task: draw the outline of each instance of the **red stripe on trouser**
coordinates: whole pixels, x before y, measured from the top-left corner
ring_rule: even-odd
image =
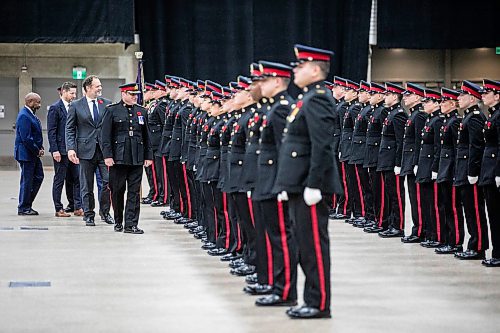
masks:
[[[268,272],[268,283],[269,285],[273,285],[274,283],[273,279],[274,275],[273,270],[273,256],[271,243],[268,234],[266,230],[265,234],[266,238],[266,242],[267,260],[268,258],[267,262],[268,268],[267,266]]]
[[[452,206],[454,217],[455,232],[456,240],[455,245],[458,245],[460,240],[459,225],[458,216],[456,206],[456,187],[454,186],[452,186]]]
[[[334,210],[336,207],[336,195],[335,193],[332,197],[332,206]]]
[[[346,215],[347,213],[347,207],[349,198],[348,193],[347,185],[346,180],[345,163],[343,162],[341,163],[342,173],[342,177],[344,189],[344,205],[343,214]]]
[[[230,237],[231,231],[230,222],[228,214],[227,205],[227,194],[224,192],[222,192],[223,196],[223,206],[225,219],[226,231],[226,239],[225,248],[228,249],[229,249],[230,241]]]
[[[255,224],[253,210],[253,206],[251,198],[247,198],[248,202],[250,215],[252,224],[255,228]]]
[[[417,198],[417,202],[418,220],[419,225],[418,228],[418,236],[420,237],[422,229],[422,215],[421,208],[420,189],[420,184],[418,183],[416,183]]]
[[[473,185],[474,193],[474,203],[476,219],[476,222],[478,230],[478,251],[481,251],[482,249],[482,232],[480,219],[479,210],[478,197],[477,188],[477,184],[475,184]]]
[[[187,196],[188,214],[188,218],[190,218],[191,220],[192,214],[192,209],[191,204],[190,191],[189,189],[187,176],[186,165],[184,164],[182,164],[183,171],[184,183],[186,191]]]
[[[218,237],[218,226],[217,211],[215,205],[214,208],[214,215],[215,231],[215,238],[217,241]]]
[[[396,181],[396,187],[398,203],[400,218],[400,230],[403,230],[404,228],[404,217],[402,201],[400,187],[400,177],[397,175],[395,175]]]
[[[237,247],[236,251],[240,250],[242,245],[241,238],[241,230],[239,225],[237,222]]]
[[[182,197],[182,193],[179,188],[179,194],[180,206],[180,210],[183,215],[184,212],[184,205]]]
[[[381,201],[379,219],[379,227],[381,227],[382,226],[385,206],[385,185],[384,178],[382,173],[380,173],[381,177]]]
[[[434,206],[436,219],[437,237],[438,242],[441,242],[441,230],[440,217],[438,205],[438,185],[435,181],[434,184]]]
[[[316,205],[313,205],[310,207],[311,213],[312,229],[313,233],[314,245],[316,256],[316,261],[317,261],[320,289],[320,294],[321,298],[320,303],[320,309],[322,312],[325,308],[326,302],[326,285],[324,277],[324,272],[323,259],[321,249],[319,230],[317,215],[316,210]]]
[[[285,282],[283,290],[283,294],[282,296],[283,300],[287,300],[289,293],[291,283],[290,262],[289,250],[288,245],[285,226],[285,222],[282,201],[277,201],[278,209],[278,218],[280,231],[281,241],[283,251],[285,275]]]
[[[358,189],[359,194],[360,198],[361,207],[362,211],[362,216],[365,216],[365,211],[364,204],[363,193],[360,179],[357,167],[355,164],[354,166],[356,174]]]
[[[151,166],[152,167],[152,171],[154,184],[155,193],[153,197],[153,201],[155,201],[157,198],[159,193],[158,192],[157,182],[155,166],[154,161],[153,159],[153,162]]]
[[[163,175],[164,183],[164,203],[167,203],[168,197],[168,187],[167,170],[166,165],[165,156],[162,156]]]

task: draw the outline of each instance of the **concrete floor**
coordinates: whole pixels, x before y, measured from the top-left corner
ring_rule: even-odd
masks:
[[[332,320],[297,321],[288,319],[283,308],[264,309],[253,306],[254,298],[243,293],[244,279],[230,276],[228,266],[200,249],[200,242],[191,237],[182,227],[159,219],[159,208],[143,207],[140,224],[145,231],[145,235],[130,235],[113,232],[112,227],[99,222],[95,227],[85,227],[81,219],[74,217],[63,219],[53,217],[51,194],[52,172],[46,170],[46,178],[34,206],[41,214],[37,217],[18,217],[16,212],[19,175],[17,171],[0,171],[0,209],[2,216],[0,223],[0,332],[248,332],[482,332],[500,332],[500,269],[483,268],[478,261],[462,262],[450,256],[439,256],[417,245],[404,245],[397,239],[384,240],[375,235],[369,235],[339,221],[331,221],[332,281]],[[10,281],[51,281],[51,287],[25,288],[9,288]],[[48,230],[20,230],[21,226],[48,227]],[[304,277],[299,273],[300,295]]]

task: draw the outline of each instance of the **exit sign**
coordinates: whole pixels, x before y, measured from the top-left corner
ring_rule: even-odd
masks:
[[[500,47],[496,47],[496,54],[499,55],[500,55]]]
[[[86,68],[84,67],[73,67],[72,72],[72,78],[75,79],[85,79],[86,77]]]

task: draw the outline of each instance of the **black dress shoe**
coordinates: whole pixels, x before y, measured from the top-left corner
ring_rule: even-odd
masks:
[[[404,232],[401,230],[395,228],[391,228],[385,231],[379,232],[379,236],[383,238],[392,238],[396,237],[400,238],[400,237],[404,236]]]
[[[216,245],[214,243],[208,242],[201,246],[202,249],[206,250],[210,250],[216,248]]]
[[[428,240],[425,241],[420,243],[421,246],[427,248],[437,248],[441,246],[442,244],[436,241]]]
[[[230,263],[228,264],[230,268],[236,268],[241,266],[245,264],[244,260],[241,258],[239,259],[228,262]]]
[[[40,214],[36,211],[32,209],[25,211],[18,211],[18,215],[23,216],[35,216]]]
[[[63,210],[67,213],[72,213],[74,212],[74,208],[73,207],[69,207],[69,206],[67,207]]]
[[[198,239],[202,239],[206,237],[207,235],[205,231],[200,232],[196,233],[192,236],[194,236],[194,238]]]
[[[355,223],[353,222],[357,219],[355,217],[351,217],[351,218],[345,220],[344,222],[350,224]]]
[[[114,230],[114,231],[119,232],[123,231],[123,224],[119,223],[117,223],[116,225],[115,223]]]
[[[463,250],[462,246],[458,246],[444,245],[445,246],[441,246],[435,249],[435,253],[438,254],[453,254],[457,252],[462,252]]]
[[[364,232],[369,233],[377,233],[385,231],[386,229],[382,227],[375,226],[373,227],[368,227],[363,229]]]
[[[469,250],[467,250],[463,252],[459,252],[455,253],[455,257],[458,259],[463,260],[476,260],[485,259],[485,252],[483,251],[478,251],[467,249]]]
[[[259,298],[255,301],[255,305],[260,306],[293,306],[297,305],[297,300],[284,300],[278,295],[274,294],[270,294],[270,295]]]
[[[317,308],[306,306],[301,306],[303,307],[294,308],[290,309],[286,312],[289,317],[295,319],[303,319],[324,318],[331,318],[331,314],[329,310],[326,310],[322,311]]]
[[[108,213],[106,214],[102,217],[103,221],[107,223],[108,224],[113,224],[115,223],[113,217]]]
[[[125,227],[124,229],[124,233],[139,234],[143,234],[144,232],[144,231],[140,229],[136,226],[133,226],[129,227]]]
[[[212,256],[221,256],[226,254],[229,252],[224,248],[217,248],[207,251],[208,254]]]
[[[89,218],[84,218],[84,219],[86,226],[95,226],[94,218],[92,217],[87,217]]]
[[[194,229],[198,227],[198,223],[197,221],[193,221],[195,222],[186,223],[183,227],[186,229]]]
[[[490,259],[486,259],[482,261],[482,265],[486,266],[487,267],[500,267],[500,259],[498,258],[492,258]]]
[[[256,284],[248,285],[243,288],[244,292],[250,295],[267,295],[272,293],[273,287],[270,285],[264,284],[260,284]]]
[[[418,243],[422,242],[422,238],[418,236],[414,235],[409,235],[411,236],[405,236],[401,238],[401,242],[409,244],[410,243]]]
[[[157,201],[153,201],[152,203],[151,201],[151,206],[154,207],[163,207],[167,205],[166,203],[161,202]]]
[[[141,202],[142,204],[146,204],[150,205],[153,201],[151,198],[146,198],[148,197],[144,198],[143,198]]]
[[[348,216],[340,213],[336,213],[338,214],[333,215],[333,219],[340,220],[348,218]]]
[[[246,265],[246,264],[231,270],[230,273],[234,275],[240,276],[244,276],[249,275],[255,273],[255,266],[251,265]]]
[[[242,255],[237,253],[228,253],[220,258],[221,261],[226,262],[242,258]]]
[[[245,282],[248,284],[257,284],[258,282],[258,275],[257,273],[253,273],[255,274],[247,275],[245,278]]]

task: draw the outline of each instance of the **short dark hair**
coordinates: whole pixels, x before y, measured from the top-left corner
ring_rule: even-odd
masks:
[[[61,86],[61,88],[60,86],[61,91],[68,91],[73,88],[77,88],[77,85],[75,83],[71,82],[64,82]]]
[[[98,79],[99,78],[95,75],[90,75],[83,81],[82,85],[85,92],[87,91],[87,88],[91,86],[94,79]]]
[[[330,71],[330,62],[326,61],[312,61],[317,65],[318,65],[323,75],[323,79],[326,79]]]

